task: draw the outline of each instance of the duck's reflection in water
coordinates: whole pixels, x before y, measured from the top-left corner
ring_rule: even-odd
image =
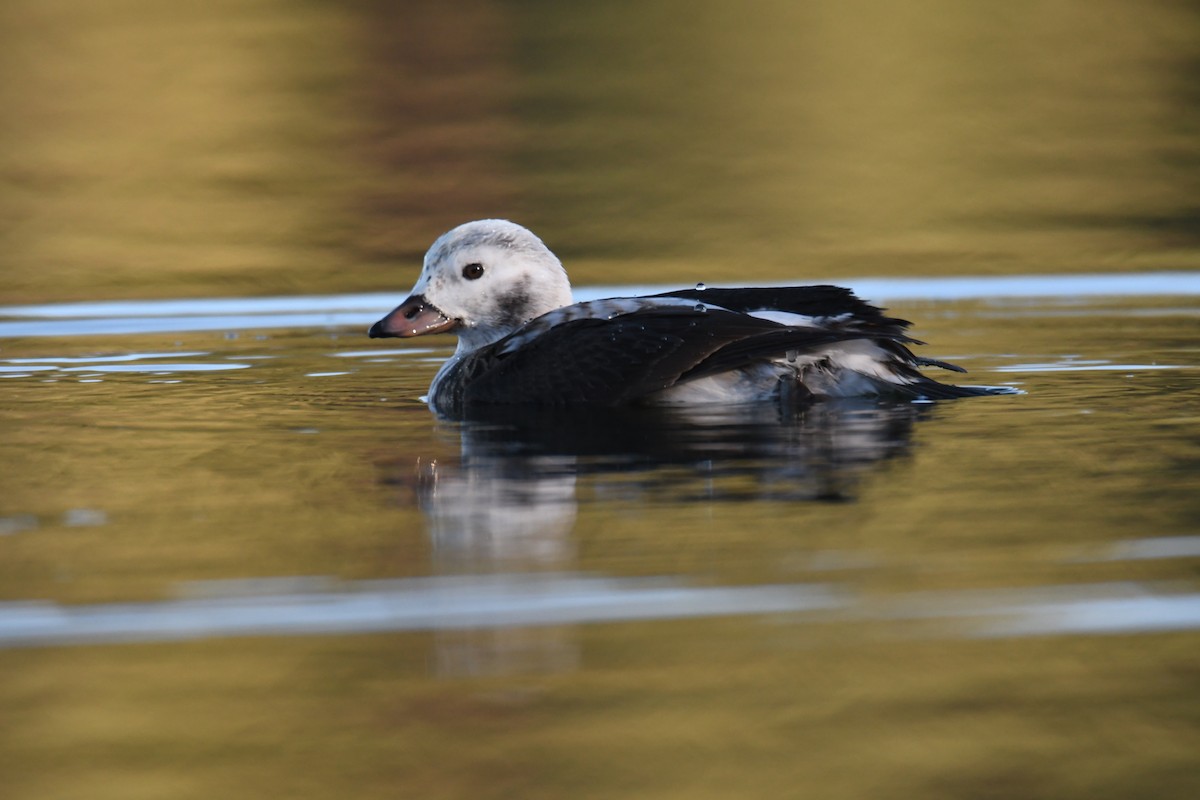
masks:
[[[418,501],[427,520],[437,572],[447,573],[565,569],[575,560],[570,534],[577,514],[575,458],[562,456],[508,455],[469,452],[468,435],[463,432],[464,455],[458,466],[441,463],[419,465]]]
[[[590,480],[591,496],[600,501],[652,508],[654,514],[673,504],[851,500],[857,483],[877,465],[908,451],[915,421],[932,411],[929,405],[857,400],[818,403],[795,411],[769,406],[609,411],[497,409],[464,422],[442,423],[447,434],[461,438],[461,460],[456,464],[419,462],[418,498],[433,543],[434,571],[440,574],[482,574],[500,572],[565,572],[575,568],[576,548],[572,533],[578,511],[577,484]],[[439,666],[444,673],[468,673],[560,669],[575,662],[572,640],[564,629],[545,629],[439,633]]]

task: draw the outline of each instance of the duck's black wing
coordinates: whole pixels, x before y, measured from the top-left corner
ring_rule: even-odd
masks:
[[[883,309],[860,299],[851,289],[830,285],[812,285],[814,286],[685,289],[654,295],[658,298],[679,298],[715,305],[737,312],[748,314],[760,311],[771,311],[791,313],[819,320],[824,326],[853,328],[862,332],[872,332],[894,337],[902,336],[911,323],[906,320],[886,316]]]
[[[892,355],[896,367],[907,379],[929,388],[929,392],[939,399],[989,393],[975,390],[979,387],[950,387],[921,377],[915,367],[935,367],[960,373],[967,372],[962,367],[940,360],[919,356],[911,352],[905,345],[923,345],[922,341],[908,336],[906,330],[912,325],[908,320],[886,316],[885,309],[861,300],[851,289],[832,285],[813,286],[684,289],[660,294],[652,297],[696,300],[745,314],[766,311],[791,313],[811,318],[814,324],[832,331],[851,331],[867,335]]]
[[[641,398],[683,381],[739,367],[789,351],[808,352],[851,338],[861,338],[861,334],[786,326],[734,312],[676,303],[649,306],[610,318],[589,317],[562,322],[531,338],[519,331],[520,347],[512,347],[507,338],[464,357],[441,379],[436,397],[439,410],[452,414],[472,405],[522,404],[548,406],[592,405],[613,407],[634,403]]]

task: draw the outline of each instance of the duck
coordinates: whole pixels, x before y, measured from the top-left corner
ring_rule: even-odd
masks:
[[[924,344],[906,334],[910,324],[857,297],[851,289],[830,285],[733,288],[697,287],[656,294],[575,302],[566,270],[557,256],[529,229],[505,219],[484,219],[461,224],[436,239],[424,257],[422,270],[406,300],[369,327],[369,338],[407,338],[442,333],[457,334],[457,349],[435,374],[425,400],[437,414],[460,418],[474,409],[503,406],[618,408],[622,407],[815,401],[825,399],[880,397],[914,401],[930,401],[1013,392],[1005,387],[963,386],[939,382],[920,371],[928,366],[963,373],[957,365],[915,355],[909,346]]]

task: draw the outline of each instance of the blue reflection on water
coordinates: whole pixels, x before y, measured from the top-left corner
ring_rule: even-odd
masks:
[[[107,604],[71,607],[48,603],[0,603],[0,646],[173,640],[211,637],[466,629],[805,611],[839,606],[829,589],[819,586],[770,586],[691,588],[661,580],[622,580],[566,575],[513,575],[463,576],[334,584],[332,590],[189,598],[153,603]]]
[[[1200,594],[1173,594],[1164,586],[1127,583],[997,590],[986,592],[946,592],[893,596],[884,607],[828,584],[795,584],[762,586],[690,587],[665,579],[622,579],[546,573],[457,576],[395,580],[342,582],[317,577],[189,584],[187,598],[156,602],[68,606],[50,603],[26,602],[0,604],[0,647],[165,641],[217,637],[332,634],[482,629],[748,615],[785,615],[793,623],[887,621],[891,636],[898,621],[953,620],[942,632],[946,636],[989,637],[1074,634],[1118,634],[1200,629]],[[926,627],[918,635],[931,635]]]
[[[404,290],[397,292],[322,296],[92,302],[0,307],[0,317],[19,318],[0,322],[0,337],[100,335],[248,329],[367,326],[400,300]],[[1177,296],[1200,296],[1200,272],[1156,272],[1119,274],[994,276],[984,277],[860,279],[842,282],[870,301],[1054,298]],[[637,286],[587,286],[574,290],[578,301],[608,297],[650,294],[678,287],[653,285]]]

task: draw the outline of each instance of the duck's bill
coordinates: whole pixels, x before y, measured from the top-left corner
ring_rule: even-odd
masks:
[[[436,307],[428,303],[424,297],[420,294],[411,296],[399,306],[373,325],[369,331],[369,338],[381,338],[396,337],[405,338],[428,334],[452,331],[456,326],[456,321],[448,318]]]

